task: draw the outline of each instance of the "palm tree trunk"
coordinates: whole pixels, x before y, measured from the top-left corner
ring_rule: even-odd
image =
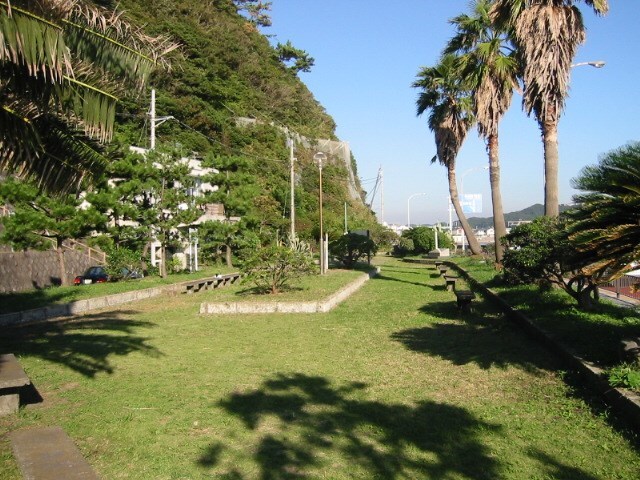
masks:
[[[459,201],[456,180],[454,162],[450,162],[447,166],[447,170],[449,185],[450,197],[459,220],[465,234],[470,249],[473,255],[481,255],[481,248],[466,217],[463,212]]]
[[[503,258],[503,247],[500,240],[506,235],[506,227],[502,202],[500,186],[499,144],[498,134],[488,136],[487,144],[489,159],[491,192],[494,224],[495,257],[497,265],[500,266]]]
[[[542,128],[544,147],[544,169],[545,175],[544,194],[545,216],[554,217],[559,217],[558,185],[558,166],[559,162],[558,143],[558,130],[557,132],[558,123],[553,114],[548,114],[543,124]]]

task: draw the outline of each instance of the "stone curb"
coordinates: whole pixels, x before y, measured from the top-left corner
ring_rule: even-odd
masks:
[[[514,309],[496,293],[483,285],[468,274],[463,268],[452,262],[444,262],[454,269],[488,299],[501,308],[508,318],[520,326],[523,330],[565,361],[568,365],[579,373],[583,379],[603,397],[606,402],[633,425],[636,429],[640,430],[640,395],[626,389],[614,388],[609,385],[604,375],[604,370],[585,360],[579,356],[554,336],[537,325],[529,318],[521,312]]]
[[[250,302],[231,302],[211,303],[203,302],[200,307],[200,314],[210,315],[217,314],[258,314],[281,313],[325,313],[330,311],[359,289],[371,278],[379,274],[381,268],[377,267],[376,269],[362,276],[351,283],[334,294],[323,300],[308,302],[262,302],[258,303]]]
[[[71,316],[93,310],[115,306],[158,296],[166,292],[174,292],[178,288],[180,284],[161,287],[156,287],[140,290],[131,291],[122,293],[76,301],[64,304],[59,304],[17,312],[0,315],[0,327],[15,325],[47,320],[62,317]]]

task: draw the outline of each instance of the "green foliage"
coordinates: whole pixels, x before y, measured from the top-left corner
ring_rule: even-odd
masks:
[[[306,72],[310,72],[314,64],[315,59],[309,56],[309,54],[303,50],[298,49],[293,46],[289,40],[286,44],[277,43],[276,50],[278,54],[278,58],[284,63],[289,65],[289,69],[296,73],[301,71]]]
[[[0,202],[12,205],[15,212],[11,215],[2,217],[2,223],[4,227],[0,241],[21,250],[32,249],[45,249],[62,245],[65,240],[83,238],[92,232],[103,228],[105,223],[106,219],[98,210],[91,206],[81,207],[83,200],[77,196],[68,194],[53,198],[45,194],[38,187],[31,183],[9,178],[0,183]]]
[[[403,231],[402,237],[410,240],[414,243],[409,253],[418,255],[428,253],[436,248],[434,228],[421,226],[422,227],[414,227],[408,230]],[[445,232],[437,228],[438,240],[438,248],[450,248],[452,245],[452,241],[449,235]],[[409,244],[405,244],[400,250],[404,249]]]
[[[138,252],[122,247],[118,248],[111,248],[106,251],[107,255],[107,261],[106,270],[112,280],[122,279],[123,275],[123,272],[136,272],[141,270],[141,258]]]
[[[0,37],[3,41],[0,56],[0,125],[0,170],[36,181],[40,188],[65,193],[77,190],[97,173],[103,170],[107,162],[100,143],[110,140],[113,130],[117,95],[132,87],[144,85],[152,69],[163,62],[163,55],[177,47],[165,38],[153,38],[126,21],[114,8],[98,8],[92,1],[37,2],[15,0],[0,7]]]
[[[373,240],[366,236],[355,233],[348,233],[329,243],[329,252],[333,257],[337,259],[347,268],[353,268],[358,261],[368,255],[375,255],[377,248]]]
[[[620,275],[625,271],[633,268],[634,262],[640,258],[640,143],[633,143],[608,153],[600,159],[597,165],[585,167],[577,178],[573,180],[574,187],[582,192],[574,196],[576,207],[568,213],[571,223],[569,227],[571,238],[586,263],[591,263],[589,270],[595,273],[599,272],[611,277]]]
[[[259,292],[275,294],[288,287],[293,280],[301,276],[310,274],[316,270],[312,257],[308,252],[295,251],[289,246],[273,243],[265,247],[261,247],[254,251],[244,262],[241,270],[245,276],[245,281],[254,284]]]
[[[542,287],[554,284],[562,288],[576,300],[582,308],[589,309],[597,299],[597,278],[584,271],[582,260],[576,253],[575,248],[569,239],[566,227],[566,219],[553,217],[540,217],[532,222],[518,226],[502,239],[505,249],[503,264],[506,279],[513,282],[534,283]]]
[[[414,241],[410,238],[405,237],[401,237],[396,245],[394,245],[393,254],[399,256],[404,256],[412,254],[415,248]]]
[[[619,387],[634,390],[640,392],[640,370],[637,365],[622,364],[608,370],[607,373],[609,384],[613,387]]]

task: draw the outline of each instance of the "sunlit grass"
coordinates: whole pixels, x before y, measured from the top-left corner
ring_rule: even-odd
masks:
[[[61,425],[103,478],[158,479],[226,478],[230,479],[345,478],[506,479],[578,478],[582,479],[637,478],[640,462],[632,434],[613,427],[604,408],[562,374],[560,365],[549,353],[527,339],[491,307],[479,302],[471,315],[459,316],[452,295],[432,268],[383,259],[382,273],[328,314],[199,316],[197,307],[207,293],[155,299],[129,305],[118,310],[30,328],[6,330],[0,340],[0,349],[16,353],[46,402],[24,407],[18,415],[0,418],[0,432],[36,425]],[[7,442],[0,441],[0,479],[20,479]]]

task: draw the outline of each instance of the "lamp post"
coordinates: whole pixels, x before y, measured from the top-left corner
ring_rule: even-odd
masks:
[[[324,235],[323,228],[323,211],[322,172],[323,162],[325,162],[327,157],[325,153],[321,152],[317,152],[312,159],[317,163],[319,170],[319,206],[320,228],[320,274],[323,275],[326,273]]]
[[[462,173],[460,183],[461,186],[460,191],[460,195],[462,198],[462,202],[464,202],[464,177],[468,174],[482,169],[485,170],[489,169],[488,164],[483,166],[479,166],[471,168]],[[465,234],[463,231],[462,238],[462,251],[465,252]],[[462,204],[461,206],[462,210],[464,211]]]
[[[580,66],[587,66],[585,65],[591,66],[595,68],[600,68],[604,67],[606,63],[603,61],[589,61],[585,62],[581,62],[569,65],[572,68]]]
[[[408,228],[411,228],[410,217],[410,200],[415,197],[417,196],[428,195],[425,193],[414,193],[408,197],[407,204],[407,224]]]

